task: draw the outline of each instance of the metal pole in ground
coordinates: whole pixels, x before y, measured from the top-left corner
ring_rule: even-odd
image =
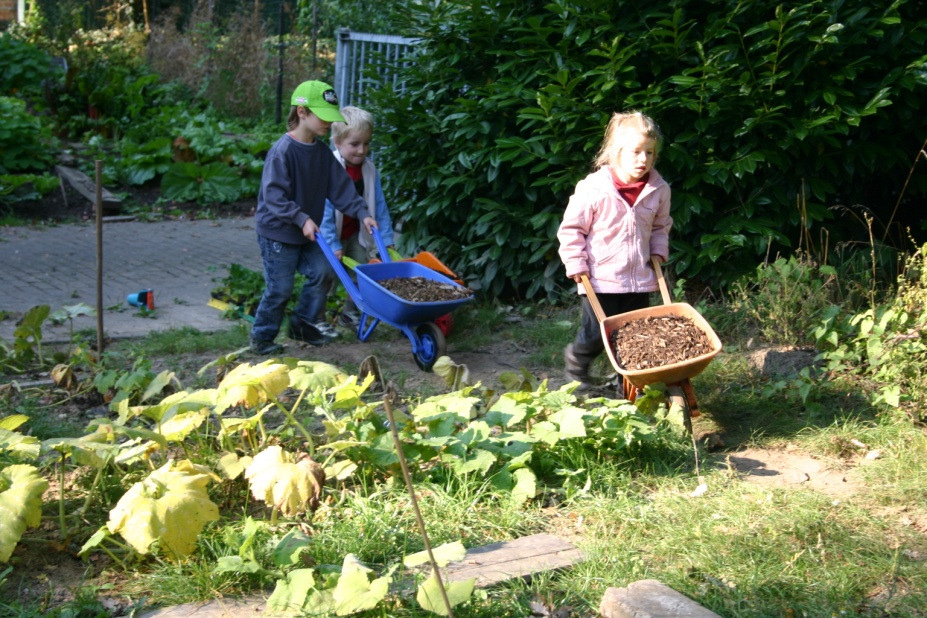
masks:
[[[281,117],[283,101],[282,89],[283,85],[284,55],[284,42],[283,38],[284,18],[284,7],[282,1],[278,7],[278,65],[276,91],[275,122],[278,126],[281,121]]]
[[[432,550],[426,531],[424,522],[419,509],[411,478],[401,445],[389,398],[384,396],[383,402],[392,434],[404,479],[409,491],[411,501],[419,528],[422,535],[425,547],[444,602],[447,610],[447,617],[454,618],[452,607],[443,583],[438,565],[433,555]]]
[[[95,180],[96,184],[95,205],[96,237],[96,273],[97,277],[96,284],[97,342],[98,357],[102,358],[103,346],[103,262],[102,221],[102,160],[95,160]]]

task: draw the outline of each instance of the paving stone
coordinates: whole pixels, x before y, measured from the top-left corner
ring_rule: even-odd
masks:
[[[720,618],[717,614],[703,607],[691,599],[656,580],[649,579],[634,582],[623,588],[609,587],[603,596],[599,610],[601,618]]]

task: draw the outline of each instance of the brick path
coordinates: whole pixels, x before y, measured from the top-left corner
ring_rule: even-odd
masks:
[[[252,218],[158,222],[108,222],[103,224],[103,326],[105,335],[110,338],[145,336],[148,332],[190,326],[203,332],[227,329],[232,323],[221,318],[221,311],[207,305],[210,293],[228,273],[228,267],[232,262],[260,272],[261,262]],[[96,229],[93,223],[47,227],[0,227],[0,309],[19,315],[36,305],[48,304],[53,312],[65,306],[80,303],[96,307]],[[126,296],[148,288],[154,289],[156,319],[141,317],[137,309],[127,304]],[[68,326],[47,324],[43,329],[44,341],[67,341]],[[12,343],[16,319],[0,320],[0,337]],[[96,329],[97,319],[93,316],[75,319],[74,329]]]

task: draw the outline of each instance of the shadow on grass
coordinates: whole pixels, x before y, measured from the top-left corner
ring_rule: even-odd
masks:
[[[832,382],[821,376],[801,381],[794,376],[771,378],[762,376],[758,370],[752,367],[744,354],[735,352],[719,355],[703,373],[693,379],[693,384],[703,416],[694,420],[695,435],[712,431],[723,434],[726,447],[734,447],[756,438],[789,438],[808,428],[823,428],[849,418],[864,420],[876,419],[877,412],[866,399],[859,385],[844,380]]]

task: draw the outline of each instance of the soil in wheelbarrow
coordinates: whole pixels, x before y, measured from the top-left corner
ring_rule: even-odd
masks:
[[[469,297],[473,292],[467,288],[462,286],[449,284],[423,277],[395,277],[376,281],[380,286],[404,300],[412,302],[440,302],[458,300]]]
[[[691,359],[713,351],[712,344],[707,335],[691,319],[681,316],[669,315],[667,316],[652,316],[630,321],[610,333],[609,342],[621,368],[628,370],[641,370],[659,367]]]

